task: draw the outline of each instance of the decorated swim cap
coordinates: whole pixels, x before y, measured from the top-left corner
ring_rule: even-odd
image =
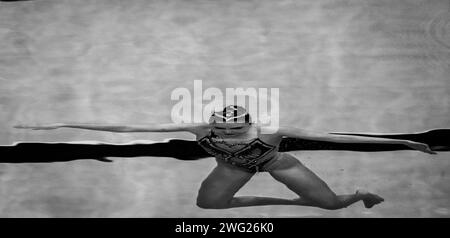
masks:
[[[246,123],[250,124],[251,122],[250,116],[246,109],[240,106],[233,105],[229,105],[222,110],[224,111],[214,112],[209,119],[209,123]]]

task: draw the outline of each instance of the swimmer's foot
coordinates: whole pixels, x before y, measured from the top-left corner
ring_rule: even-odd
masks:
[[[384,201],[385,200],[381,197],[375,194],[369,193],[368,191],[364,190],[357,190],[356,193],[357,194],[361,196],[365,207],[367,208],[371,208],[376,205]]]

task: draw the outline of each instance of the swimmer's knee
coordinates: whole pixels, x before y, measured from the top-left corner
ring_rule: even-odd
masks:
[[[204,209],[214,209],[213,206],[213,204],[209,202],[206,202],[201,200],[197,200],[196,204],[197,206],[198,207]]]
[[[219,199],[213,199],[197,198],[196,204],[199,208],[206,209],[224,209],[229,208],[229,202],[224,201]]]

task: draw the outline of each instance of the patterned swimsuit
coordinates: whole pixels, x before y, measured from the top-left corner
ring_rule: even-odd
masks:
[[[198,144],[203,148],[210,154],[215,157],[230,164],[244,169],[250,172],[257,172],[262,171],[262,167],[277,156],[265,156],[271,153],[276,149],[276,146],[271,145],[264,142],[258,138],[253,139],[249,141],[241,142],[233,144],[228,143],[219,138],[211,131],[208,135],[198,140]],[[229,146],[242,145],[243,147],[234,151],[231,151],[217,145],[218,144],[225,144]]]

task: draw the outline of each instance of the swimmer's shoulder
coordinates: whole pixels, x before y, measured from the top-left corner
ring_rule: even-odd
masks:
[[[209,134],[211,127],[211,125],[207,123],[190,123],[185,125],[187,131],[188,131],[196,135],[197,138],[201,138]]]
[[[257,124],[253,125],[257,128],[257,131],[259,136],[274,137],[282,137],[283,135],[281,132],[282,128],[278,126],[267,126],[259,124]]]
[[[283,137],[279,132],[279,128],[277,127],[271,126],[273,127],[261,125],[254,125],[257,129],[258,134],[258,138],[264,142],[270,144],[274,145],[278,145],[281,141]]]

